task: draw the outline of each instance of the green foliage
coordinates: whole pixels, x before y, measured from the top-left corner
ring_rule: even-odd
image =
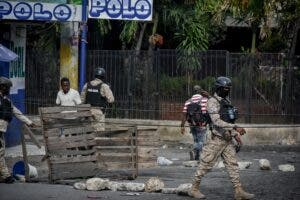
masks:
[[[185,77],[170,77],[164,74],[160,80],[160,94],[162,95],[171,96],[184,95],[184,89],[187,82],[187,78]]]
[[[106,35],[110,32],[112,28],[111,25],[110,20],[103,19],[99,19],[98,21],[97,19],[97,25],[99,29],[100,36],[102,36]]]
[[[123,23],[124,25],[120,35],[120,40],[124,42],[126,43],[124,44],[128,44],[133,43],[138,29],[138,22],[136,21],[126,21]]]
[[[279,52],[286,48],[286,40],[283,38],[276,32],[269,37],[258,46],[259,51],[262,52],[267,52],[274,53]]]
[[[73,4],[82,5],[82,0],[72,0],[72,2]]]
[[[215,78],[209,76],[201,80],[191,80],[191,82],[189,85],[188,77],[184,76],[176,77],[172,77],[165,75],[163,75],[160,80],[160,95],[169,96],[184,96],[188,94],[186,94],[186,90],[189,86],[191,90],[194,85],[199,85],[205,90],[212,92],[215,79]]]

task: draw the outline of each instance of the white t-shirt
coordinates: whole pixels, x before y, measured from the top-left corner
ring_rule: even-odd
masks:
[[[74,90],[75,89],[70,88],[69,92],[65,94],[62,90],[59,91],[57,95],[56,103],[57,105],[66,106],[74,106],[80,104],[81,104],[81,100],[78,91]]]

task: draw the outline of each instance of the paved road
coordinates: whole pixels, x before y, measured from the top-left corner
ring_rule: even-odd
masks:
[[[251,161],[253,164],[247,169],[240,172],[242,182],[247,191],[251,192],[256,194],[256,199],[270,200],[295,199],[300,199],[300,157],[298,151],[291,152],[269,151],[249,151],[238,153],[239,161]],[[158,199],[167,200],[192,199],[189,197],[168,194],[154,193],[141,193],[137,196],[127,196],[126,192],[98,191],[100,192],[82,191],[76,190],[67,185],[52,185],[45,183],[17,183],[12,185],[0,184],[0,200],[14,200],[18,199],[22,200],[59,199],[63,200],[102,199],[108,199],[115,200],[122,199],[126,200],[141,199],[145,200]],[[179,149],[171,148],[161,150],[160,155],[170,159],[175,158],[180,159],[172,165],[141,170],[139,176],[134,182],[143,182],[151,177],[156,176],[160,177],[165,183],[165,187],[176,187],[182,183],[190,183],[196,168],[188,168],[181,165],[182,161],[187,160],[186,149]],[[233,189],[225,169],[214,169],[204,177],[201,186],[202,192],[207,195],[207,199],[216,200],[233,199]],[[272,168],[270,171],[263,171],[259,169],[258,162],[262,157],[270,160]],[[283,172],[278,170],[278,164],[291,164],[295,166],[296,172]]]

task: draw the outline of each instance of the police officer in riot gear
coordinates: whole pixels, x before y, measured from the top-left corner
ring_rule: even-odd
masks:
[[[11,88],[12,87],[12,83],[9,79],[4,77],[0,77],[0,181],[7,183],[13,183],[14,179],[9,172],[9,171],[6,165],[4,156],[5,154],[5,140],[4,135],[7,129],[7,127],[9,123],[12,119],[13,115],[20,120],[25,123],[29,126],[34,127],[35,125],[34,123],[25,116],[14,106],[9,98],[10,87]]]
[[[95,123],[93,123],[93,125],[96,131],[101,131],[105,130],[104,122],[105,118],[104,112],[108,104],[114,102],[114,97],[112,92],[108,84],[105,83],[105,81],[106,73],[104,68],[96,68],[94,72],[94,75],[95,79],[85,84],[82,90],[81,95],[81,100],[83,103],[90,104],[92,107],[91,111],[93,115],[95,118]]]
[[[203,148],[201,156],[200,163],[196,171],[193,182],[191,190],[188,192],[189,196],[200,199],[206,198],[199,190],[201,179],[209,170],[213,168],[219,157],[221,156],[224,161],[225,167],[226,167],[232,183],[233,183],[235,193],[234,198],[237,199],[250,199],[254,198],[254,195],[246,192],[243,189],[240,181],[238,164],[236,158],[236,150],[233,141],[233,137],[240,145],[241,143],[240,135],[243,135],[247,132],[243,129],[234,124],[236,118],[234,108],[228,98],[232,85],[231,80],[226,77],[218,77],[215,82],[215,94],[211,97],[209,99],[207,103],[207,110],[209,114],[211,119],[212,129],[211,131],[212,137],[208,142]]]

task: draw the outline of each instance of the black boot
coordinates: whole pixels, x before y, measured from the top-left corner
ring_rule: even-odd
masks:
[[[15,182],[15,179],[11,176],[8,177],[4,179],[4,183],[9,184],[11,184]]]

